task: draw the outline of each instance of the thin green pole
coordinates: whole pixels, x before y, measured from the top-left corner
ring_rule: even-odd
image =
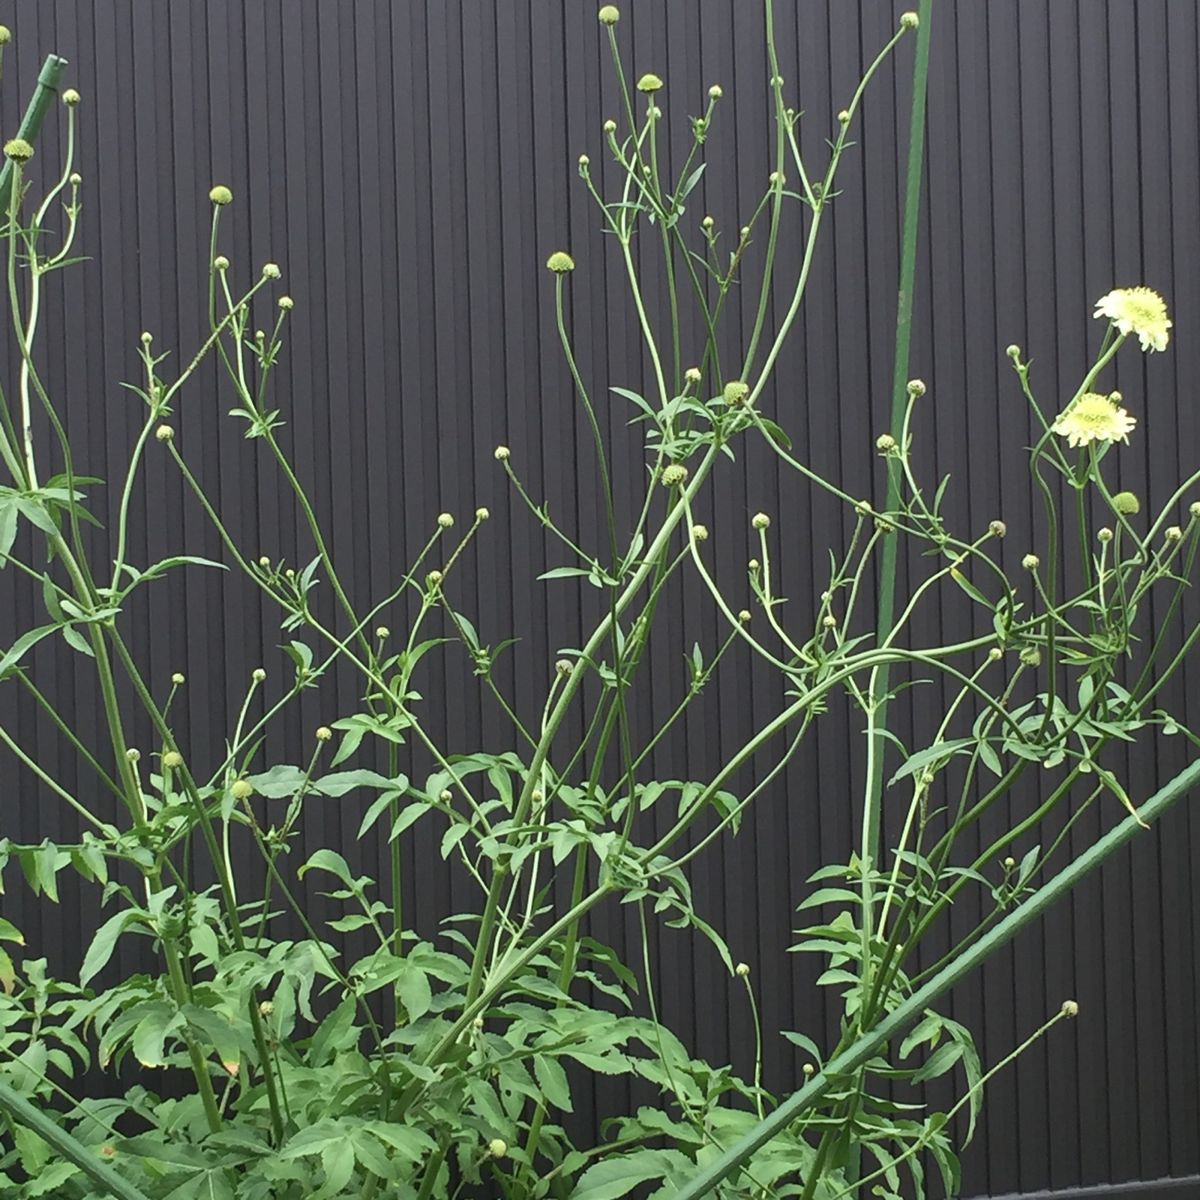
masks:
[[[16,135],[31,144],[35,143],[46,113],[58,91],[68,60],[56,54],[49,54],[45,60],[38,77],[37,83]],[[6,158],[0,170],[0,196],[8,196],[11,188],[12,162]]]
[[[145,1193],[127,1181],[106,1164],[98,1159],[94,1150],[80,1142],[23,1097],[8,1084],[0,1080],[0,1107],[7,1111],[15,1121],[36,1133],[64,1158],[74,1163],[103,1193],[121,1200],[149,1200]]]
[[[932,0],[919,0],[919,22],[913,72],[913,89],[906,177],[905,206],[898,297],[891,420],[891,434],[898,442],[902,435],[907,402],[907,390],[924,149],[927,81],[930,52]],[[876,707],[872,724],[874,741],[864,814],[863,847],[874,867],[878,851],[884,756],[887,744],[886,715],[890,665],[885,664],[878,668],[873,696],[869,698]],[[898,546],[898,536],[883,538],[876,629],[881,643],[891,634],[894,620]],[[894,512],[900,505],[900,473],[890,468],[885,503],[887,512]]]
[[[674,1200],[698,1200],[735,1171],[774,1136],[812,1108],[835,1086],[867,1063],[885,1043],[902,1033],[939,997],[1016,936],[1024,928],[1140,832],[1145,833],[1136,816],[1129,815],[977,942],[954,960],[874,1028],[833,1059],[805,1085],[676,1193]],[[1200,782],[1200,759],[1183,770],[1141,806],[1137,813],[1148,823],[1159,817]]]

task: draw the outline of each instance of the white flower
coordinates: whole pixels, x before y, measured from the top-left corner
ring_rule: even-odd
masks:
[[[1165,302],[1159,294],[1145,286],[1113,290],[1097,301],[1094,317],[1107,317],[1122,334],[1136,333],[1143,351],[1165,351],[1169,338],[1168,330],[1172,327]]]
[[[1095,393],[1085,393],[1072,405],[1057,417],[1052,427],[1054,432],[1066,437],[1071,447],[1083,446],[1093,441],[1126,441],[1137,421],[1124,409],[1113,403],[1108,397]]]

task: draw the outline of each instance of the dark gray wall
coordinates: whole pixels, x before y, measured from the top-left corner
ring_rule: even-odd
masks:
[[[503,440],[531,490],[569,527],[590,538],[599,510],[588,440],[556,348],[546,254],[567,245],[577,260],[570,301],[582,368],[601,397],[609,384],[639,387],[644,368],[617,266],[573,168],[579,152],[604,160],[600,127],[616,100],[591,2],[542,0],[366,3],[5,0],[0,15],[16,32],[15,56],[5,58],[4,128],[10,132],[45,51],[63,53],[85,98],[81,112],[85,263],[50,291],[46,361],[88,473],[119,479],[140,414],[118,381],[136,378],[136,335],[149,327],[163,346],[194,346],[201,329],[210,183],[234,188],[222,246],[243,273],[275,259],[297,304],[277,391],[300,472],[310,483],[356,597],[382,595],[444,507],[466,516],[482,502],[495,514],[457,582],[455,599],[491,640],[524,635],[505,678],[525,713],[538,704],[555,649],[579,643],[580,605],[572,586],[535,584],[536,572],[563,560],[511,498],[490,453]],[[1039,543],[1022,472],[1029,427],[1001,349],[1013,340],[1029,348],[1042,396],[1070,394],[1096,338],[1090,303],[1113,286],[1147,282],[1169,297],[1176,325],[1171,350],[1144,363],[1130,350],[1113,377],[1140,419],[1132,446],[1120,453],[1121,483],[1160,499],[1196,459],[1200,373],[1200,153],[1198,5],[1192,0],[936,0],[914,370],[931,384],[919,431],[928,474],[954,472],[953,503],[965,527],[1005,517],[1015,557]],[[1200,825],[1184,805],[954,996],[953,1014],[976,1030],[986,1061],[999,1059],[1070,995],[1083,1012],[992,1086],[983,1130],[967,1156],[965,1193],[994,1194],[1199,1174],[1195,857]],[[872,87],[802,316],[767,404],[809,460],[857,494],[879,494],[872,442],[888,412],[910,44]],[[857,722],[835,712],[737,840],[710,851],[695,865],[698,903],[756,972],[767,1028],[830,1029],[834,1015],[813,998],[814,965],[783,954],[808,872],[849,854],[859,776]],[[696,209],[735,231],[770,168],[760,7],[749,0],[634,0],[618,30],[633,70],[663,74],[677,142],[711,81],[726,88]],[[212,757],[254,664],[282,676],[278,626],[248,589],[197,572],[163,585],[128,617],[154,680],[184,669],[189,753]],[[209,371],[189,391],[177,419],[179,443],[250,553],[303,554],[295,512],[227,412],[231,398]],[[715,553],[733,590],[752,511],[777,511],[796,620],[809,619],[826,552],[846,527],[839,507],[753,456],[718,479],[709,516]],[[814,157],[868,58],[892,30],[898,6],[804,1],[777,4],[783,73]],[[667,1019],[703,1053],[747,1067],[747,1017],[713,955],[670,933],[656,953]],[[658,766],[703,777],[776,697],[759,670],[731,672]],[[220,549],[161,455],[153,455],[138,500],[136,560]],[[457,659],[426,681],[432,723],[453,749],[501,745],[501,725]],[[70,892],[57,912],[34,904],[13,877],[3,905],[38,950],[71,967],[95,904]],[[717,636],[711,608],[689,588],[669,597],[669,636],[653,645],[654,689],[639,698],[642,714],[678,695],[680,646]],[[71,837],[71,823],[8,764],[4,835]],[[70,657],[47,651],[34,658],[41,682],[94,739],[94,703]],[[639,458],[624,406],[604,404],[621,495],[641,486]],[[417,873],[409,902],[424,927],[468,896],[462,882]],[[9,683],[0,702],[13,730],[49,762],[62,752],[50,727],[17,702]],[[1128,763],[1134,793],[1145,794],[1182,764],[1181,738],[1159,756],[1139,748]],[[345,683],[281,731],[278,754],[355,701]],[[350,842],[359,814],[332,806],[308,816],[307,837]],[[4,635],[38,621],[33,598],[6,578]],[[800,1061],[771,1042],[768,1084],[790,1088]],[[927,639],[969,628],[951,606],[917,628]],[[1106,804],[1077,826],[1082,845],[1121,816]],[[600,916],[596,932],[622,942],[621,915]],[[415,862],[434,855],[433,830],[418,834]],[[792,219],[783,277],[794,267],[797,223]],[[58,140],[52,120],[38,158],[50,159]],[[601,1110],[621,1099],[601,1086]]]

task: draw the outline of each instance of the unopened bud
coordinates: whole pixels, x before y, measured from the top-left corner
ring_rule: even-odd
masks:
[[[1170,526],[1164,532],[1164,537],[1167,542],[1177,542],[1183,537],[1182,529],[1178,526]]]
[[[175,433],[174,428],[166,424],[160,424],[155,431],[155,436],[158,441],[165,443],[173,440]]]
[[[735,968],[735,975],[741,978],[746,978],[750,973],[750,969],[749,965],[743,962],[739,962]]]
[[[494,459],[501,462],[507,461],[511,454],[509,447],[502,445],[498,445],[494,451]]]
[[[209,193],[209,198],[212,203],[218,206],[222,206],[227,205],[232,202],[233,196],[231,189],[223,185],[217,185],[212,187]]]
[[[744,382],[735,380],[726,384],[723,390],[723,396],[727,404],[735,407],[745,403],[750,391],[749,385]]]
[[[1061,1007],[1061,1014],[1068,1018],[1076,1018],[1079,1012],[1079,1004],[1074,1000],[1065,1000]]]
[[[1097,540],[1103,544],[1107,544],[1113,540],[1114,534],[1112,529],[1107,527],[1103,527],[1097,531]]]
[[[906,386],[906,390],[909,396],[916,398],[923,396],[926,392],[926,386],[922,380],[918,379],[911,379]]]
[[[574,668],[573,661],[563,658],[556,661],[555,666],[556,673],[561,677],[567,677],[571,675]]]
[[[443,512],[437,516],[437,525],[443,529],[449,529],[455,524],[453,515],[447,512]]]
[[[1040,565],[1040,561],[1037,555],[1030,553],[1023,556],[1022,563],[1023,568],[1029,571],[1036,571]]]
[[[666,487],[673,487],[680,486],[685,483],[688,477],[688,468],[681,464],[670,464],[663,470],[661,478],[662,484]]]
[[[917,13],[913,11],[909,11],[902,14],[900,21],[900,28],[907,30],[916,30],[919,26],[919,17]]]
[[[177,751],[172,750],[164,753],[162,757],[162,764],[164,768],[173,770],[177,769],[183,765],[183,756]]]
[[[997,519],[989,522],[989,533],[996,538],[1002,538],[1006,536],[1007,530],[1006,524],[1002,521]]]
[[[333,732],[330,727],[322,725],[317,728],[315,732],[316,740],[320,742],[327,742],[331,740],[333,736]]]
[[[252,680],[256,683],[261,683],[265,681],[267,676],[265,669],[261,668],[255,668],[252,674]]]
[[[253,794],[254,788],[249,781],[245,779],[238,779],[231,785],[230,792],[233,797],[238,800],[245,800],[250,798]]]
[[[769,516],[762,512],[758,512],[752,518],[751,524],[754,529],[759,531],[763,531],[769,528],[771,521]]]

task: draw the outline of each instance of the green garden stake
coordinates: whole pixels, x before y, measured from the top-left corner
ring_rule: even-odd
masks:
[[[63,73],[69,60],[55,54],[48,54],[38,76],[37,85],[15,136],[34,145],[41,128],[47,109],[58,92]],[[11,187],[12,163],[6,158],[0,170],[0,196],[7,196]]]

